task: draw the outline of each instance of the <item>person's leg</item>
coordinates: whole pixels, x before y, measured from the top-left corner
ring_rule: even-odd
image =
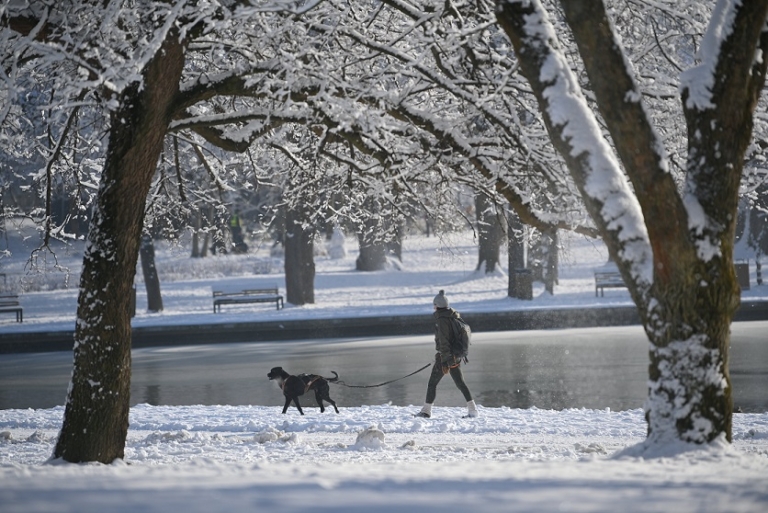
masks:
[[[464,380],[463,373],[460,366],[457,366],[450,369],[450,374],[453,380],[457,387],[462,393],[466,401],[472,401],[472,396],[470,391]]]
[[[416,416],[430,418],[432,406],[436,397],[436,388],[443,376],[442,367],[439,361],[436,361],[432,368],[431,374],[428,383],[425,403],[420,412],[416,414]]]
[[[443,376],[442,367],[439,362],[435,362],[432,368],[431,374],[428,383],[426,398],[426,402],[430,404],[434,403],[436,396],[436,388]]]
[[[478,413],[477,408],[470,391],[464,380],[460,365],[451,369],[450,373],[457,387],[462,393],[467,403],[467,417],[477,417]]]

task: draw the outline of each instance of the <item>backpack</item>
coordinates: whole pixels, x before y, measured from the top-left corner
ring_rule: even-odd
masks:
[[[471,342],[471,327],[460,317],[452,317],[452,335],[450,342],[451,352],[457,360],[462,360],[462,358],[466,364],[468,361],[468,356],[469,346]]]

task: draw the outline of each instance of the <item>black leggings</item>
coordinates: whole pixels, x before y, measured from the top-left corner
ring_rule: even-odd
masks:
[[[442,366],[440,362],[436,361],[432,369],[428,384],[426,398],[426,402],[431,404],[434,403],[436,396],[436,389],[438,384],[444,375],[442,370]],[[450,369],[449,373],[457,387],[462,393],[467,402],[472,401],[472,395],[464,380],[463,374],[460,366],[457,366]]]

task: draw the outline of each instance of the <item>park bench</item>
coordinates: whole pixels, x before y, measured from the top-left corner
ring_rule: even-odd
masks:
[[[0,313],[15,313],[17,323],[18,322],[23,322],[23,309],[20,305],[18,300],[18,296],[14,295],[5,295],[0,297]]]
[[[604,296],[604,288],[626,288],[626,284],[618,270],[613,271],[600,269],[602,270],[596,270],[594,274],[595,282],[595,295],[598,296],[598,291],[600,292],[600,296]]]
[[[214,313],[221,312],[221,306],[225,305],[255,303],[264,303],[275,302],[278,310],[284,307],[283,296],[279,295],[278,288],[274,288],[252,289],[246,289],[235,292],[213,291],[213,303]]]

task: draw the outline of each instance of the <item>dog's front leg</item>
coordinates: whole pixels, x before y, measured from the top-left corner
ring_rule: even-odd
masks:
[[[282,411],[283,414],[285,414],[292,400],[292,398],[288,396],[286,396],[286,398],[283,410]]]

